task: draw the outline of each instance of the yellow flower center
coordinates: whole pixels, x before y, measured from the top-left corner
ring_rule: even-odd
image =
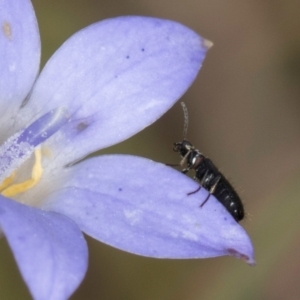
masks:
[[[37,147],[34,152],[35,156],[35,161],[32,169],[31,178],[20,183],[10,184],[12,183],[15,176],[15,172],[10,176],[3,181],[0,185],[0,194],[6,197],[12,197],[18,194],[22,193],[35,186],[40,180],[42,176],[43,172],[43,170],[41,162],[41,147]]]

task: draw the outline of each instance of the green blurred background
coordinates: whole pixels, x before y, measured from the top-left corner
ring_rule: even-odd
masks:
[[[245,203],[247,217],[242,223],[251,237],[255,246],[257,267],[250,267],[243,262],[230,257],[201,260],[158,260],[136,256],[117,250],[88,238],[90,257],[89,268],[86,278],[71,299],[113,299],[197,300],[232,299],[300,299],[300,155],[300,104],[299,100],[300,58],[300,2],[295,0],[276,1],[204,0],[135,0],[34,0],[42,41],[42,65],[71,34],[92,23],[107,18],[122,15],[147,15],[175,20],[190,27],[214,43],[196,81],[183,98],[190,112],[190,120],[188,138],[230,178]],[[105,150],[100,153],[128,153],[147,157],[160,162],[176,163],[180,159],[172,150],[172,142],[182,140],[183,118],[181,107],[178,103],[157,122],[137,135],[123,143]],[[20,276],[6,240],[0,241],[0,299],[31,299],[27,289]]]

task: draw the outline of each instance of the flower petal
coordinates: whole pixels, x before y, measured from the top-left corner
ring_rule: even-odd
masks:
[[[39,68],[40,58],[40,41],[37,23],[34,11],[30,0],[0,0],[0,51],[1,55],[0,64],[0,103],[1,117],[8,116],[7,120],[10,121],[14,110],[16,110],[29,92],[36,77]],[[10,127],[7,123],[2,121],[2,130],[5,131],[4,126]]]
[[[63,45],[53,56],[43,70],[35,86],[29,102],[23,111],[24,118],[30,118],[35,117],[44,112],[63,106],[69,110],[71,120],[60,135],[56,135],[51,142],[57,153],[70,161],[79,158],[99,149],[112,145],[129,137],[151,124],[170,108],[182,95],[192,83],[200,68],[206,53],[209,43],[200,37],[194,32],[181,24],[171,21],[145,17],[120,17],[96,23],[80,31],[67,40]]]
[[[0,224],[12,250],[23,277],[34,299],[56,300],[63,299],[67,299],[75,290],[82,280],[87,268],[87,246],[83,236],[78,227],[69,219],[59,214],[45,211],[23,205],[0,196]]]
[[[123,250],[141,255],[160,258],[204,258],[225,255],[233,255],[243,259],[250,264],[254,263],[252,244],[244,229],[236,222],[223,206],[212,196],[202,208],[198,207],[206,198],[208,192],[203,189],[196,193],[188,196],[188,192],[197,190],[198,184],[185,175],[167,166],[142,158],[124,155],[106,155],[85,161],[71,168],[72,175],[59,191],[49,196],[45,204],[45,208],[62,213],[73,219],[84,232],[103,242]]]

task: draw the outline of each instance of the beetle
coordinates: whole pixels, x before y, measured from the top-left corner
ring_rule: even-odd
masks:
[[[244,217],[244,210],[242,202],[239,196],[230,183],[210,159],[206,157],[186,139],[188,124],[188,113],[187,108],[184,102],[181,102],[184,114],[184,132],[182,141],[174,143],[173,150],[179,153],[182,158],[179,165],[182,166],[186,163],[186,167],[181,172],[185,174],[191,170],[195,170],[194,180],[200,183],[199,188],[187,194],[190,195],[196,193],[203,187],[209,191],[208,196],[200,206],[201,208],[209,199],[210,195],[214,195],[217,200],[223,205],[237,222],[241,221]]]

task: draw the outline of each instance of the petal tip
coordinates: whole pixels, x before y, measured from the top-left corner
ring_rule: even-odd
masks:
[[[208,50],[213,46],[213,42],[210,41],[206,39],[203,39],[203,43],[202,43],[204,47]]]
[[[241,253],[235,249],[231,248],[227,249],[228,254],[244,261],[250,266],[256,266],[256,262],[253,256],[254,255],[249,256],[243,253]]]

